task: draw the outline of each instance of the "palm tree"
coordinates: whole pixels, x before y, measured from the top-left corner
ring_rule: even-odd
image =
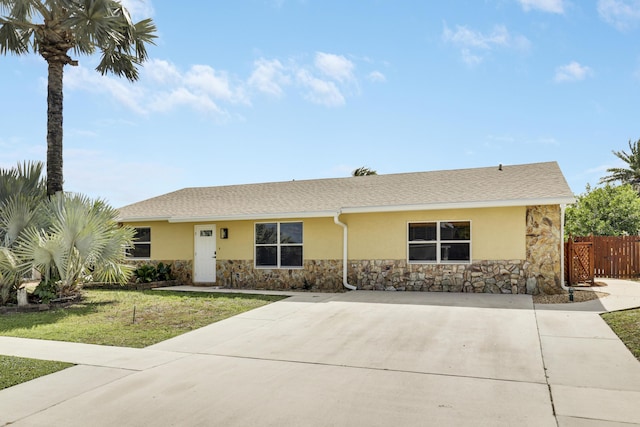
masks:
[[[5,304],[16,292],[21,283],[23,277],[28,271],[30,267],[20,261],[14,252],[18,241],[24,230],[29,227],[42,227],[46,222],[41,207],[42,203],[46,198],[46,186],[41,174],[44,166],[41,162],[24,162],[16,167],[5,169],[0,167],[0,305]]]
[[[42,274],[44,286],[53,284],[60,296],[76,292],[83,282],[90,280],[101,282],[126,283],[133,272],[133,267],[127,264],[126,249],[133,247],[134,228],[119,225],[117,221],[118,211],[100,200],[93,200],[81,195],[60,192],[45,201],[43,208],[49,221],[46,228],[29,227],[25,230],[14,251],[16,257]]]
[[[39,206],[46,197],[46,189],[45,182],[42,176],[43,162],[25,162],[13,168],[0,168],[0,247],[11,247],[17,239],[23,229],[32,224],[40,224],[42,219],[39,213]]]
[[[357,177],[355,176],[360,176],[377,175],[377,172],[374,170],[364,166],[356,169],[352,172],[352,176]]]
[[[636,191],[640,191],[640,139],[634,142],[628,141],[630,152],[628,153],[623,150],[619,151],[612,150],[613,154],[627,164],[627,168],[610,168],[606,170],[610,175],[601,178],[600,183],[611,183],[617,181],[619,181],[624,184],[631,184]]]
[[[48,64],[47,133],[47,196],[63,190],[62,152],[63,132],[63,69],[65,65],[77,66],[79,62],[68,55],[70,49],[76,54],[90,55],[100,50],[101,58],[96,70],[103,75],[109,72],[133,82],[139,78],[137,67],[147,59],[146,43],[154,44],[156,28],[151,19],[145,19],[133,24],[128,12],[118,0],[0,0],[0,15],[0,55],[9,53],[20,55],[32,52],[40,54]]]

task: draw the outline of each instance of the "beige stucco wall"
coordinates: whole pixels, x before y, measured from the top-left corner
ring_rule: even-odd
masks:
[[[526,259],[526,207],[476,209],[398,212],[363,214],[344,214],[339,219],[348,226],[349,239],[348,258],[354,260],[387,259],[407,260],[407,222],[447,220],[471,220],[472,234],[472,256],[473,260]],[[128,223],[135,227],[151,227],[151,259],[158,260],[178,259],[183,260],[193,260],[194,225],[208,223],[172,223],[159,221]],[[342,228],[335,224],[332,218],[307,218],[303,219],[274,219],[267,222],[286,221],[304,221],[304,260],[327,260],[342,259]],[[253,260],[254,221],[220,221],[207,224],[216,224],[217,260]],[[228,239],[219,239],[220,228],[228,228]]]
[[[134,227],[151,227],[151,259],[156,260],[171,260],[176,259],[189,260],[193,260],[193,224],[181,223],[169,223],[165,221],[155,221],[151,222],[133,222],[124,224]]]
[[[526,207],[510,207],[508,208],[492,208],[476,209],[420,211],[362,214],[350,214],[341,216],[341,220],[349,226],[349,259],[363,260],[368,259],[407,259],[407,223],[412,222],[452,220],[471,220],[472,244],[472,256],[473,260],[502,259],[524,259],[526,255],[525,235],[526,227]]]
[[[253,260],[254,254],[254,224],[261,221],[228,221],[188,223],[169,223],[165,221],[135,222],[126,224],[135,227],[151,227],[151,260],[160,260],[176,259],[185,260],[193,260],[194,244],[194,225],[215,224],[216,230],[217,260]],[[335,224],[332,218],[306,218],[304,219],[274,219],[263,222],[282,222],[303,221],[304,258],[307,260],[342,259],[342,229]],[[220,228],[228,228],[228,239],[220,239]]]

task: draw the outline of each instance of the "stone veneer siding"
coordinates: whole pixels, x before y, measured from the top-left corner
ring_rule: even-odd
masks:
[[[368,261],[350,261],[349,283],[355,285],[358,289],[371,290],[412,291],[491,293],[524,293],[526,289],[525,262],[521,260],[491,260],[475,261],[469,264],[411,264],[404,260],[378,260]]]
[[[404,260],[352,260],[348,262],[349,268],[348,282],[359,289],[373,290],[460,292],[524,293],[526,289],[525,262],[521,260],[489,261],[478,261],[471,264],[409,264]],[[217,285],[234,289],[301,290],[335,292],[343,291],[342,278],[342,260],[325,260],[305,261],[303,269],[255,269],[251,260],[218,260]]]
[[[323,292],[339,292],[343,291],[342,280],[342,260],[304,260],[303,268],[295,269],[256,269],[252,260],[217,260],[216,285],[234,289],[292,290],[303,290]]]
[[[540,206],[528,206],[526,213],[526,247],[527,273],[526,290],[528,294],[557,294],[563,291],[561,284],[563,279],[561,275],[561,247],[563,240],[561,233],[561,210],[559,205],[542,205]]]

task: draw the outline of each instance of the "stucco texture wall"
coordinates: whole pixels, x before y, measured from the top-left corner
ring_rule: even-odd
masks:
[[[495,259],[525,259],[526,254],[525,235],[526,207],[505,208],[398,212],[342,215],[339,219],[348,226],[349,240],[349,259],[363,260],[378,259],[407,259],[407,223],[414,222],[449,220],[471,220],[472,234],[472,258],[480,260]],[[333,218],[304,218],[261,221],[215,221],[216,229],[228,228],[228,239],[222,239],[216,235],[217,260],[254,260],[254,224],[258,222],[303,221],[304,260],[325,260],[342,259],[342,228],[334,223]],[[192,260],[194,247],[194,226],[207,223],[171,223],[165,221],[129,223],[132,227],[151,227],[151,260],[171,259]]]
[[[412,222],[445,221],[471,221],[471,255],[473,260],[524,259],[526,255],[525,244],[525,225],[526,207],[509,207],[507,208],[497,208],[450,210],[418,211],[343,215],[341,219],[349,228],[349,259],[354,260],[392,259],[407,260],[407,223]]]

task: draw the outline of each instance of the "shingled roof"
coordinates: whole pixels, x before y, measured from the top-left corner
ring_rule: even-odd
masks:
[[[225,186],[186,188],[119,208],[121,222],[166,220],[171,222],[308,217],[332,216],[339,213],[373,212],[507,206],[522,206],[540,204],[567,204],[575,202],[573,195],[556,161],[531,164],[465,169],[294,181]]]

